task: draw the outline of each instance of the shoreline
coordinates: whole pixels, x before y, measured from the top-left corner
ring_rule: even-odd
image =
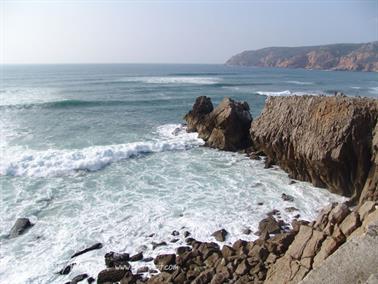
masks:
[[[373,149],[370,155],[366,152],[353,151],[364,158],[365,171],[353,176],[357,180],[363,180],[364,184],[357,182],[350,203],[354,208],[342,203],[326,206],[315,221],[302,221],[299,215],[289,224],[280,219],[280,212],[275,210],[260,221],[258,239],[253,241],[246,241],[239,239],[231,245],[223,244],[229,233],[223,229],[212,234],[217,242],[202,242],[195,239],[183,228],[174,230],[166,239],[174,242],[185,241],[186,245],[178,245],[174,252],[159,254],[154,258],[144,256],[141,251],[133,255],[127,253],[107,252],[105,256],[106,269],[99,272],[97,276],[97,283],[253,283],[296,283],[308,277],[323,267],[323,263],[334,256],[340,247],[348,246],[353,237],[375,242],[377,235],[370,227],[378,222],[375,157],[377,140],[375,132],[378,110],[377,100],[356,98],[334,97],[316,97],[306,96],[287,99],[277,98],[269,98],[260,117],[255,120],[250,116],[248,103],[238,102],[226,98],[215,109],[209,98],[199,97],[190,112],[185,116],[189,132],[198,132],[200,138],[205,139],[206,146],[228,151],[239,152],[254,160],[264,157],[266,169],[276,165],[288,172],[290,178],[307,181],[330,188],[344,179],[342,167],[339,173],[335,167],[330,175],[327,160],[319,167],[325,171],[313,172],[319,162],[314,163],[311,159],[297,155],[303,148],[294,149],[291,143],[302,137],[312,137],[314,129],[310,127],[310,134],[303,132],[302,125],[319,125],[318,114],[323,112],[325,116],[331,123],[332,131],[325,133],[332,151],[334,146],[343,143],[361,149],[355,142],[370,133],[371,140],[363,139],[362,149]],[[72,261],[57,273],[66,276],[75,265],[75,256],[103,247],[101,243],[97,243],[72,257]],[[354,131],[352,142],[336,131],[349,133],[353,127],[342,127],[343,123],[360,125],[359,132]],[[95,275],[81,274],[74,277],[69,283],[74,284],[84,280],[89,283],[95,282]],[[337,117],[337,112],[342,113],[351,108],[352,118],[356,115],[357,119],[347,120]],[[343,163],[351,160],[342,160],[351,155],[337,155],[344,151],[336,147],[339,151],[333,152],[332,159],[338,159]],[[295,117],[297,111],[301,117],[307,113],[316,113],[304,122],[300,119],[298,124]],[[16,231],[20,234],[32,226],[25,221]],[[154,248],[167,246],[167,241],[151,243]],[[285,129],[292,133],[301,132],[300,136],[285,137]],[[290,201],[293,197],[283,192],[282,201]],[[293,265],[297,267],[290,278],[286,277]],[[323,100],[334,103],[331,107],[322,104]],[[160,270],[152,269],[143,263],[153,264]],[[315,144],[306,146],[306,151],[316,148]],[[333,143],[334,135],[344,138]],[[321,151],[329,146],[322,146],[317,153],[322,156]],[[336,116],[326,116],[334,111]],[[372,160],[366,168],[366,160]],[[308,140],[317,142],[318,137]],[[290,116],[284,113],[289,110]],[[303,106],[297,110],[298,104]]]

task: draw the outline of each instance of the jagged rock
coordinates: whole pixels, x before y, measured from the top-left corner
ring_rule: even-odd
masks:
[[[314,268],[319,267],[322,262],[325,259],[330,255],[340,246],[340,242],[339,242],[332,237],[327,237],[325,241],[323,242],[320,250],[316,255],[314,258],[313,267]]]
[[[24,233],[30,228],[33,226],[33,225],[28,218],[18,218],[15,223],[11,229],[9,234],[9,238],[14,238]]]
[[[224,258],[226,259],[234,255],[235,253],[235,251],[232,247],[225,245],[223,246],[221,251]]]
[[[174,236],[178,236],[180,233],[178,231],[174,230],[175,231],[172,231],[171,235]]]
[[[340,225],[340,228],[343,233],[345,236],[349,236],[361,223],[360,222],[359,214],[356,212],[351,212],[343,221]]]
[[[205,284],[210,282],[214,274],[214,271],[211,269],[209,269],[202,272],[196,277],[192,283],[193,284]]]
[[[169,271],[173,270],[173,267],[176,263],[176,255],[174,254],[161,254],[163,255],[159,255],[155,258],[154,263],[159,270],[164,271]]]
[[[168,244],[164,241],[157,243],[156,242],[152,242],[152,247],[154,251],[157,247],[163,246],[165,246]]]
[[[194,131],[198,132],[200,138],[206,141],[208,146],[224,150],[235,151],[246,148],[250,145],[250,137],[248,132],[252,118],[249,112],[249,105],[245,102],[236,102],[229,98],[224,98],[220,104],[214,109],[213,108],[210,98],[201,96],[197,98],[192,110],[184,117],[188,125],[188,131]]]
[[[177,248],[176,249],[176,253],[177,255],[181,255],[185,253],[186,252],[191,251],[191,248],[188,246],[181,246]]]
[[[350,211],[347,205],[342,203],[337,205],[330,211],[328,218],[330,222],[331,222],[334,224],[340,224],[344,219],[350,212]]]
[[[100,243],[97,243],[81,251],[75,253],[70,257],[72,258],[76,257],[90,251],[98,249],[100,249],[104,246]]]
[[[237,267],[235,271],[236,274],[240,276],[241,275],[243,275],[247,273],[250,268],[250,266],[246,259],[245,259],[240,262],[240,263]]]
[[[128,253],[120,253],[110,252],[105,254],[105,263],[108,268],[119,266],[127,266],[129,265],[128,260],[129,262],[130,257]]]
[[[360,217],[360,220],[363,221],[368,214],[374,211],[376,206],[376,202],[374,201],[367,201],[362,204],[361,205],[358,209],[358,211],[357,211]]]
[[[270,216],[260,221],[259,226],[259,235],[261,235],[265,233],[272,234],[277,234],[281,232],[281,228],[279,224],[274,217]]]
[[[224,242],[228,233],[225,229],[221,229],[217,231],[212,234],[212,235],[216,240],[220,242]]]
[[[293,178],[312,182],[315,186],[327,187],[330,191],[351,197],[354,202],[358,200],[371,167],[372,145],[373,132],[378,116],[378,100],[364,98],[338,97],[304,96],[294,96],[290,97],[268,97],[263,112],[257,119],[252,122],[250,133],[253,146],[256,150],[263,151],[269,158],[273,160]]]
[[[140,252],[130,257],[129,261],[133,262],[142,260],[143,258],[143,252]]]
[[[112,283],[121,281],[122,278],[128,273],[129,273],[129,270],[125,269],[122,269],[110,268],[108,269],[103,270],[98,274],[97,279],[97,283],[99,284],[104,283],[108,283],[108,282]]]

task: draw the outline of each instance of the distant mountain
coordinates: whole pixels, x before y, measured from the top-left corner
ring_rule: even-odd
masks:
[[[270,47],[257,50],[251,50],[240,53],[231,57],[226,63],[227,65],[246,66],[271,67],[290,68],[299,68],[329,70],[360,71],[369,71],[378,72],[378,41],[375,42],[359,44],[336,44],[317,46],[293,47]]]

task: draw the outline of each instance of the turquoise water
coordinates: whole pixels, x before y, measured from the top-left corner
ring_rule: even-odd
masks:
[[[287,213],[284,208],[295,205],[304,219],[314,218],[318,209],[328,202],[341,198],[302,182],[290,186],[287,174],[276,168],[265,170],[262,161],[252,161],[240,154],[223,152],[202,147],[203,142],[194,134],[186,134],[182,118],[199,95],[208,95],[216,105],[224,96],[247,101],[255,118],[260,113],[267,95],[331,94],[335,91],[342,91],[348,95],[378,97],[378,82],[374,73],[333,72],[300,70],[231,67],[219,65],[18,65],[1,67],[0,110],[1,151],[0,172],[1,188],[0,211],[0,283],[62,283],[80,273],[88,273],[93,276],[104,267],[103,255],[110,250],[134,253],[143,249],[147,257],[171,250],[184,242],[182,238],[175,244],[169,242],[172,231],[184,227],[200,240],[212,240],[211,233],[220,228],[226,228],[230,233],[228,244],[239,238],[254,239],[254,235],[242,235],[243,229],[249,228],[255,231],[259,220],[270,210],[278,208],[286,221],[299,212]],[[54,273],[70,262],[70,254],[96,242],[103,242],[103,249],[85,254],[74,260],[77,264],[68,276],[59,276]],[[8,240],[6,236],[17,217],[28,217],[37,225],[19,238]],[[168,245],[155,250],[151,248],[151,241],[168,241]],[[283,192],[294,196],[294,203],[283,202],[280,197]],[[135,268],[146,263],[134,264]],[[151,239],[147,236],[156,233]]]

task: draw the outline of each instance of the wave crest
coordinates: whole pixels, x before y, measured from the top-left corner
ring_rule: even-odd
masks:
[[[40,151],[19,149],[19,148],[6,152],[0,164],[0,174],[12,176],[33,176],[37,177],[56,176],[63,176],[73,174],[78,171],[87,171],[91,172],[100,170],[112,163],[145,154],[169,151],[178,151],[187,150],[204,144],[203,140],[198,138],[196,133],[186,133],[184,126],[170,124],[158,128],[158,133],[162,136],[154,141],[138,142],[114,145],[100,146],[96,146],[73,150],[52,150]]]

